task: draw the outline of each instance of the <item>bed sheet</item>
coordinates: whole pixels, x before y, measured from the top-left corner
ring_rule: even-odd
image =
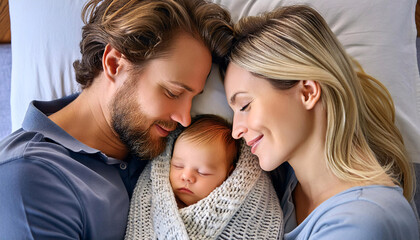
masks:
[[[0,140],[11,132],[10,96],[11,76],[12,59],[11,50],[11,44],[0,44]]]

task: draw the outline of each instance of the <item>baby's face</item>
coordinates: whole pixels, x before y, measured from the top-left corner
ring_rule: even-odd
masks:
[[[170,175],[170,179],[171,185],[178,202],[178,207],[184,207],[193,204],[207,196],[226,179],[231,168],[231,164],[228,164],[226,151],[224,146],[218,141],[210,144],[206,143],[197,144],[180,138],[175,144],[174,149],[173,156],[171,160]]]

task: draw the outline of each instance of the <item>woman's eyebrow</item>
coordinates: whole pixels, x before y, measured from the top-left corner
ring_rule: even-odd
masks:
[[[230,99],[230,104],[233,105],[235,104],[237,95],[242,93],[246,93],[244,92],[237,92],[234,94],[233,95]]]

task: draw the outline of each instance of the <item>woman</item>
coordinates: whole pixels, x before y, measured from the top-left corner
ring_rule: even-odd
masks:
[[[286,180],[286,187],[281,202],[285,218],[285,239],[419,239],[416,215],[406,199],[412,199],[414,186],[412,167],[406,155],[402,138],[394,123],[394,107],[389,93],[381,83],[365,73],[359,65],[348,56],[321,16],[308,6],[290,6],[256,17],[246,17],[235,25],[237,41],[231,53],[225,79],[225,88],[228,101],[234,112],[233,137],[244,139],[258,157],[261,168],[270,172],[286,162],[290,165]]]

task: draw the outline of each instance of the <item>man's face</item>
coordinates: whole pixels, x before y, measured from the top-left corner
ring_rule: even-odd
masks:
[[[207,77],[211,68],[211,53],[200,41],[185,34],[181,34],[175,40],[169,53],[164,57],[151,60],[144,66],[140,73],[133,73],[136,71],[127,71],[125,82],[116,93],[111,104],[111,110],[112,126],[123,142],[133,153],[145,158],[153,158],[163,151],[166,143],[166,138],[170,131],[174,130],[178,122],[185,127],[191,123],[190,112],[193,97],[202,92]]]

